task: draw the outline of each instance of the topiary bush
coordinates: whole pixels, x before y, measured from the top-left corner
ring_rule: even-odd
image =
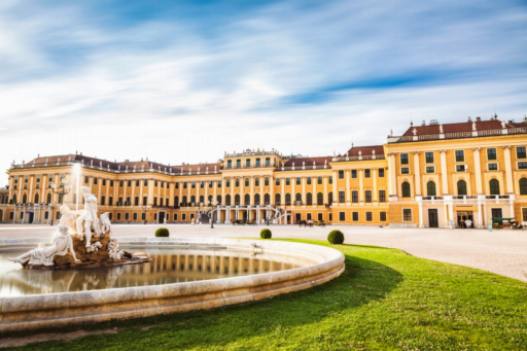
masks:
[[[344,234],[339,230],[332,230],[328,235],[327,240],[332,244],[343,244],[344,240]]]
[[[263,239],[268,239],[272,238],[272,233],[270,229],[266,228],[265,228],[260,231],[260,237]]]
[[[164,227],[159,227],[161,228],[157,228],[155,232],[155,237],[169,237],[169,231],[168,229]]]

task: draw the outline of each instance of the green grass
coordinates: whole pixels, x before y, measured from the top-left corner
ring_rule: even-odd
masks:
[[[114,335],[95,335],[66,343],[52,342],[26,346],[28,350],[153,350],[357,350],[527,350],[527,284],[481,271],[417,258],[396,250],[373,247],[335,245],[346,254],[346,271],[340,278],[317,288],[256,303],[208,311],[97,325],[89,328],[106,328],[116,325],[121,331]]]

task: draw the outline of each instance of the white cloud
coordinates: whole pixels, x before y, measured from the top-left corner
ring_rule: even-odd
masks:
[[[468,16],[457,21],[433,14],[441,7],[433,3],[429,9],[421,3],[405,7],[399,4],[373,7],[369,4],[338,2],[320,8],[298,9],[288,3],[269,6],[227,23],[210,37],[199,32],[185,20],[150,20],[129,26],[108,28],[85,16],[82,8],[72,6],[38,10],[34,15],[21,18],[19,12],[25,7],[14,3],[0,8],[0,59],[7,69],[0,73],[0,169],[7,169],[12,160],[29,160],[37,154],[54,154],[78,151],[110,159],[145,157],[167,163],[214,161],[228,151],[244,149],[248,147],[277,148],[285,153],[326,154],[345,151],[352,141],[362,144],[382,143],[391,129],[401,133],[411,120],[419,123],[422,119],[459,120],[471,115],[491,116],[495,111],[506,118],[519,118],[527,111],[524,93],[527,87],[526,72],[520,70],[527,35],[518,28],[527,18],[526,12],[515,9],[496,9],[480,16]],[[462,80],[448,77],[428,85],[333,91],[330,98],[311,104],[291,105],[277,104],[282,98],[336,85],[345,81],[430,72],[461,72]]]

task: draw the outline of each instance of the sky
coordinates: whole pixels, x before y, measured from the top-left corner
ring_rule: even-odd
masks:
[[[250,148],[275,149],[283,153],[319,156],[345,152],[352,145],[368,145],[385,142],[388,133],[402,134],[410,124],[435,119],[441,122],[464,121],[470,116],[488,118],[495,114],[504,119],[522,119],[527,113],[527,1],[359,1],[250,1],[58,0],[1,0],[0,8],[0,170],[8,169],[12,162],[28,161],[37,156],[81,152],[86,155],[115,160],[146,158],[167,164],[187,162],[214,162],[228,152]],[[0,185],[6,185],[6,178],[2,171]]]

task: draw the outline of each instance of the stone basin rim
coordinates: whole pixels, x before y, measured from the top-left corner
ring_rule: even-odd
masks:
[[[65,325],[65,321],[70,320],[77,322],[96,322],[101,320],[122,319],[182,311],[199,310],[258,300],[305,289],[324,283],[337,277],[344,271],[344,255],[339,251],[330,247],[294,242],[251,240],[243,239],[195,238],[185,241],[193,244],[222,245],[229,248],[252,249],[255,243],[265,251],[300,257],[306,257],[315,262],[303,266],[279,271],[197,281],[170,283],[166,284],[54,293],[0,298],[0,313],[4,315],[0,319],[0,332],[42,328],[51,325]],[[157,240],[139,241],[134,238],[133,243],[155,248]],[[135,312],[127,306],[137,304],[145,309]],[[153,308],[160,303],[170,303],[165,309]],[[131,243],[124,240],[123,245]],[[172,241],[175,245],[182,242]],[[164,244],[159,248],[168,248]],[[35,321],[31,316],[37,316]]]

